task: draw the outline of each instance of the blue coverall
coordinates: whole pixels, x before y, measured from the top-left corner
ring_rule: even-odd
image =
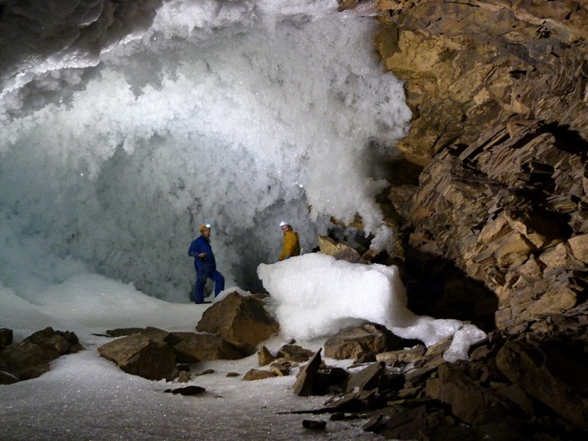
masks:
[[[196,304],[204,302],[204,288],[208,277],[215,282],[215,298],[224,288],[225,280],[221,273],[216,270],[216,264],[215,259],[210,242],[205,237],[201,236],[192,242],[188,252],[189,256],[194,257],[194,264],[196,272],[196,281],[194,291],[194,300]],[[207,253],[203,258],[197,257],[201,253]]]

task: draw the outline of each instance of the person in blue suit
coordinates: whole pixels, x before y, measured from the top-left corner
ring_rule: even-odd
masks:
[[[200,226],[200,236],[192,242],[188,252],[189,256],[194,257],[194,264],[196,272],[196,281],[194,291],[194,300],[196,304],[204,303],[204,288],[208,278],[212,279],[215,283],[215,298],[224,288],[225,279],[222,274],[216,269],[216,264],[215,259],[210,242],[210,237],[211,229],[209,224]]]

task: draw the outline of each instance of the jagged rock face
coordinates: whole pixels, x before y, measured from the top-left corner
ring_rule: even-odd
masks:
[[[381,0],[376,4],[382,14],[382,28],[375,42],[386,67],[406,82],[407,101],[413,112],[412,130],[399,146],[407,159],[424,167],[417,187],[394,186],[387,197],[402,218],[409,236],[405,241],[405,256],[409,273],[421,264],[420,277],[443,272],[453,264],[457,274],[433,303],[421,292],[415,297],[427,305],[412,305],[419,313],[438,314],[461,310],[460,319],[473,319],[476,324],[488,326],[490,316],[497,327],[514,335],[529,329],[545,333],[554,332],[554,324],[572,334],[584,326],[588,256],[588,212],[586,160],[588,145],[588,3],[562,0],[553,2],[487,0],[466,2],[456,1]],[[459,279],[471,288],[454,286]]]
[[[528,121],[524,124],[512,124],[489,132],[465,150],[447,149],[437,155],[423,171],[419,188],[415,195],[410,213],[415,229],[409,240],[412,249],[436,250],[439,255],[452,260],[473,279],[481,281],[496,294],[498,302],[495,318],[497,326],[512,333],[522,332],[530,322],[543,320],[547,315],[571,311],[585,303],[583,292],[588,280],[586,246],[588,242],[588,197],[585,187],[585,163],[583,151],[588,144],[579,139],[571,143],[568,134],[553,126]]]
[[[568,1],[540,2],[525,0],[513,2],[503,0],[463,1],[379,0],[378,7],[383,13],[383,28],[377,38],[377,46],[387,68],[406,81],[407,102],[413,111],[412,131],[400,146],[409,159],[424,165],[438,152],[452,144],[468,145],[476,141],[479,135],[514,114],[526,118],[535,118],[568,126],[588,139],[588,67],[587,63],[588,7],[585,2]]]

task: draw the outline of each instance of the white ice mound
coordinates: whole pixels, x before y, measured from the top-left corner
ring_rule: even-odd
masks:
[[[417,339],[430,346],[449,336],[454,336],[459,329],[468,329],[467,337],[454,340],[451,349],[452,361],[467,358],[467,350],[471,344],[484,338],[486,334],[474,326],[452,319],[436,319],[425,316],[417,316],[407,308],[407,298],[397,267],[376,264],[368,265],[351,263],[318,253],[311,253],[273,264],[261,264],[258,268],[258,275],[266,289],[277,304],[276,313],[283,337],[308,340],[335,334],[342,328],[364,321],[374,322],[385,326],[400,337]]]

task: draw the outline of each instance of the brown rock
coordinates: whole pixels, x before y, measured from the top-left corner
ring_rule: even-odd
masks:
[[[417,345],[412,348],[394,351],[389,351],[380,353],[376,355],[376,360],[383,362],[390,366],[394,366],[400,363],[408,364],[409,363],[414,364],[422,361],[425,359],[424,355],[426,351],[426,347],[423,345]]]
[[[497,389],[497,392],[501,395],[507,398],[514,403],[527,415],[532,415],[534,410],[533,402],[524,390],[520,386],[516,385],[506,385]]]
[[[0,350],[0,371],[4,372],[0,380],[7,382],[2,384],[8,384],[13,383],[15,378],[19,380],[25,380],[37,377],[50,370],[50,362],[62,355],[78,352],[83,349],[76,335],[71,332],[54,331],[52,328],[48,327],[31,335],[20,343],[13,343]]]
[[[355,390],[370,390],[374,389],[378,386],[381,376],[387,367],[384,362],[377,362],[369,365],[365,368],[357,372],[355,372],[348,378],[346,391],[351,392]]]
[[[178,377],[178,383],[185,383],[190,381],[190,373],[186,371],[180,371]]]
[[[361,326],[346,328],[327,340],[324,345],[325,352],[325,356],[336,359],[358,359],[365,354],[376,354],[387,351],[391,351],[400,347],[403,340],[396,336],[383,326],[375,324],[366,324]]]
[[[584,396],[588,390],[585,379],[588,375],[588,369],[551,344],[544,344],[533,342],[528,343],[509,341],[502,347],[497,356],[496,363],[501,372],[514,383],[518,385],[530,395],[550,407],[559,414],[584,430],[588,430],[588,399]]]
[[[584,234],[571,238],[570,238],[568,242],[574,257],[580,261],[588,264],[588,234]]]
[[[561,243],[556,246],[548,249],[539,256],[540,261],[547,266],[547,270],[563,268],[567,267],[571,262],[571,257],[569,253],[565,243]]]
[[[261,346],[257,354],[258,354],[258,365],[261,366],[265,366],[269,364],[273,361],[275,360],[275,358],[270,352],[267,348],[266,346]]]
[[[480,425],[485,423],[501,421],[509,414],[510,410],[503,399],[491,389],[483,388],[473,382],[463,370],[444,364],[438,367],[439,378],[432,378],[426,381],[426,392],[429,397],[439,400],[449,405],[453,414],[460,419],[469,424]]]
[[[345,244],[335,242],[335,241],[327,237],[323,236],[318,236],[318,242],[319,248],[321,253],[335,257],[336,259],[343,260],[354,263],[364,263],[366,262],[361,256],[359,252],[353,248]]]
[[[174,352],[169,345],[160,341],[152,340],[145,336],[140,334],[134,334],[129,336],[123,337],[108,343],[98,348],[100,355],[113,362],[124,371],[130,374],[137,375],[152,380],[159,380],[163,379],[170,380],[174,378],[176,374],[176,358]]]
[[[322,361],[320,353],[323,349],[319,349],[315,355],[309,361],[306,365],[302,367],[295,383],[293,387],[293,390],[296,395],[303,396],[309,396],[314,394],[314,384],[315,378]]]
[[[195,363],[201,361],[226,359],[227,360],[233,360],[243,358],[245,355],[232,346],[217,334],[186,332],[173,332],[168,334],[164,341],[170,345],[176,355],[177,361],[181,363]]]
[[[250,381],[263,380],[263,379],[276,377],[277,375],[275,372],[271,371],[260,370],[254,369],[250,369],[244,376],[242,380],[246,381]]]
[[[286,344],[281,347],[278,351],[278,357],[295,363],[304,362],[308,360],[313,356],[314,356],[315,352],[305,349],[298,345],[294,344]]]
[[[267,312],[263,306],[263,302],[251,297],[244,297],[235,292],[230,294],[220,302],[214,304],[206,310],[196,328],[197,331],[218,334],[228,342],[247,355],[251,355],[256,352],[257,345],[278,332],[280,326]]]
[[[371,390],[361,390],[344,393],[343,395],[335,397],[329,404],[338,411],[355,412],[363,411],[379,407],[381,405],[381,401],[376,389]]]
[[[134,327],[132,328],[119,328],[105,331],[107,335],[113,337],[118,337],[131,335],[135,334],[139,334],[144,335],[149,338],[156,341],[165,341],[170,332],[153,327],[140,328]]]
[[[276,361],[270,364],[270,370],[276,374],[278,376],[286,376],[290,374],[290,370],[291,366],[289,362],[286,360],[281,359],[278,361]]]

